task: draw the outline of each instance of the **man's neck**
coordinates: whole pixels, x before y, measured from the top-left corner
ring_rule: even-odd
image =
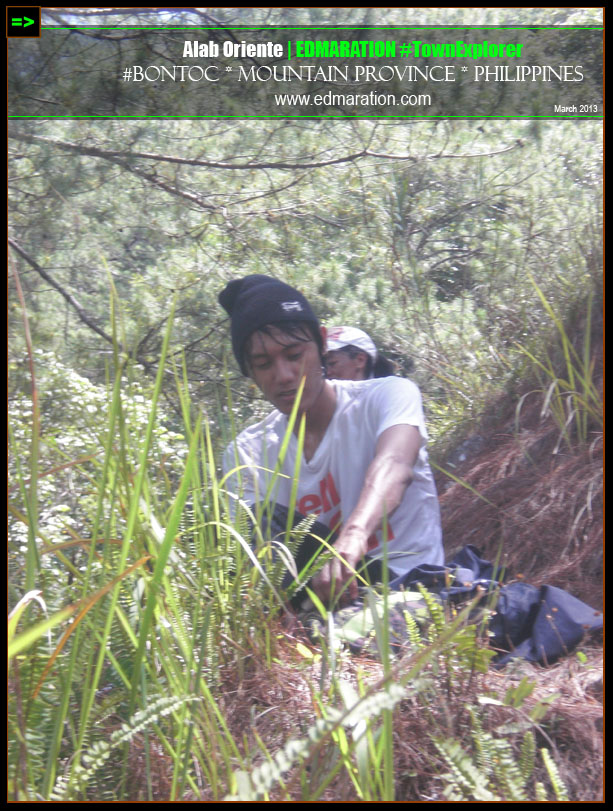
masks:
[[[323,380],[321,392],[306,414],[305,427],[305,434],[303,446],[303,451],[306,461],[310,461],[322,440],[335,412],[337,398],[335,389],[328,380]],[[297,433],[299,424],[297,420],[294,432]]]

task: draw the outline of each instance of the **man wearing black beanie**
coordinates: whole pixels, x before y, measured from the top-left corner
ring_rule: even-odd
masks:
[[[367,553],[372,560],[382,560],[385,549],[392,579],[423,563],[442,564],[443,558],[438,502],[425,448],[427,438],[419,390],[412,382],[395,377],[356,382],[326,380],[323,369],[326,333],[303,295],[289,285],[261,274],[230,281],[218,299],[231,318],[232,347],[242,372],[250,376],[276,410],[261,422],[244,430],[226,452],[223,466],[227,473],[241,467],[241,472],[230,476],[229,485],[248,505],[254,505],[270,491],[271,502],[288,507],[290,503],[294,473],[297,469],[296,508],[302,514],[317,514],[318,520],[339,533],[333,545],[337,554],[319,572],[310,585],[322,599],[329,600],[348,586],[350,596],[357,594],[356,570]],[[297,416],[289,442],[285,442],[289,416],[300,393]],[[297,435],[302,416],[304,420],[302,458],[297,460]],[[281,476],[272,473],[282,453]]]

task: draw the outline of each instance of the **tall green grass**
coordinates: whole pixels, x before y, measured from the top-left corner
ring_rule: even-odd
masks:
[[[550,415],[559,429],[558,448],[562,443],[571,448],[575,442],[582,444],[588,440],[590,429],[601,429],[603,420],[602,399],[595,377],[595,367],[594,348],[591,344],[592,329],[593,293],[588,296],[582,334],[581,347],[576,348],[561,316],[549,302],[540,286],[531,278],[532,284],[556,334],[562,360],[555,359],[544,344],[531,348],[517,343],[520,352],[528,358],[532,366],[532,371],[542,385],[539,392],[542,396],[541,416]],[[517,405],[517,418],[518,422],[524,401],[528,395],[524,395]]]
[[[290,518],[280,547],[288,554],[272,554],[271,539],[252,529],[243,512],[231,511],[227,477],[221,477],[209,419],[190,400],[185,369],[168,365],[172,322],[170,318],[151,395],[147,425],[141,430],[129,407],[132,394],[131,368],[116,339],[105,414],[99,414],[100,447],[85,466],[77,465],[81,486],[91,489],[86,523],[69,535],[82,551],[70,561],[65,543],[42,538],[36,517],[36,479],[42,478],[37,442],[30,443],[28,461],[16,467],[18,482],[12,511],[27,522],[36,552],[44,545],[44,558],[26,546],[16,590],[23,595],[9,616],[9,797],[19,801],[291,799],[320,800],[342,779],[348,782],[356,799],[367,801],[397,800],[396,731],[406,702],[416,702],[431,717],[433,733],[448,737],[462,726],[447,720],[477,698],[478,674],[484,674],[489,656],[469,606],[462,612],[449,612],[427,596],[430,630],[423,636],[407,615],[411,644],[402,658],[391,651],[386,582],[379,593],[369,590],[365,602],[372,615],[381,670],[374,684],[347,682],[329,609],[319,604],[329,630],[318,657],[320,672],[311,685],[312,722],[283,742],[265,740],[247,722],[241,731],[225,717],[226,678],[242,684],[255,672],[273,668],[283,648],[299,651],[295,637],[283,637],[276,617],[287,608],[281,584],[286,564],[308,525],[294,529]],[[180,463],[171,465],[159,449],[156,428],[161,416],[161,390],[172,374],[183,421],[184,445]],[[446,783],[445,752],[433,770]],[[303,584],[322,559],[297,576]],[[65,576],[59,580],[47,566],[51,559]],[[34,420],[32,432],[45,436],[45,425]],[[299,444],[305,427],[297,425]]]

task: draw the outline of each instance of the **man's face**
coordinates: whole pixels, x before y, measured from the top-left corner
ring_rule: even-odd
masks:
[[[256,332],[250,339],[246,356],[250,375],[268,401],[284,414],[290,414],[303,377],[305,377],[305,383],[299,408],[300,412],[307,412],[314,404],[323,389],[324,381],[318,347],[314,339],[307,340],[287,334],[275,327],[270,326],[267,332]]]
[[[329,379],[352,380],[361,380],[365,379],[365,369],[367,357],[364,352],[356,352],[353,357],[349,354],[341,350],[337,350],[328,352],[325,358],[327,375]]]

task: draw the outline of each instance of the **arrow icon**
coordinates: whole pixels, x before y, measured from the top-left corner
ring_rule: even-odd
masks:
[[[40,8],[25,6],[27,7],[8,7],[6,12],[7,28],[7,37],[28,38],[38,38],[41,34],[41,27]]]

